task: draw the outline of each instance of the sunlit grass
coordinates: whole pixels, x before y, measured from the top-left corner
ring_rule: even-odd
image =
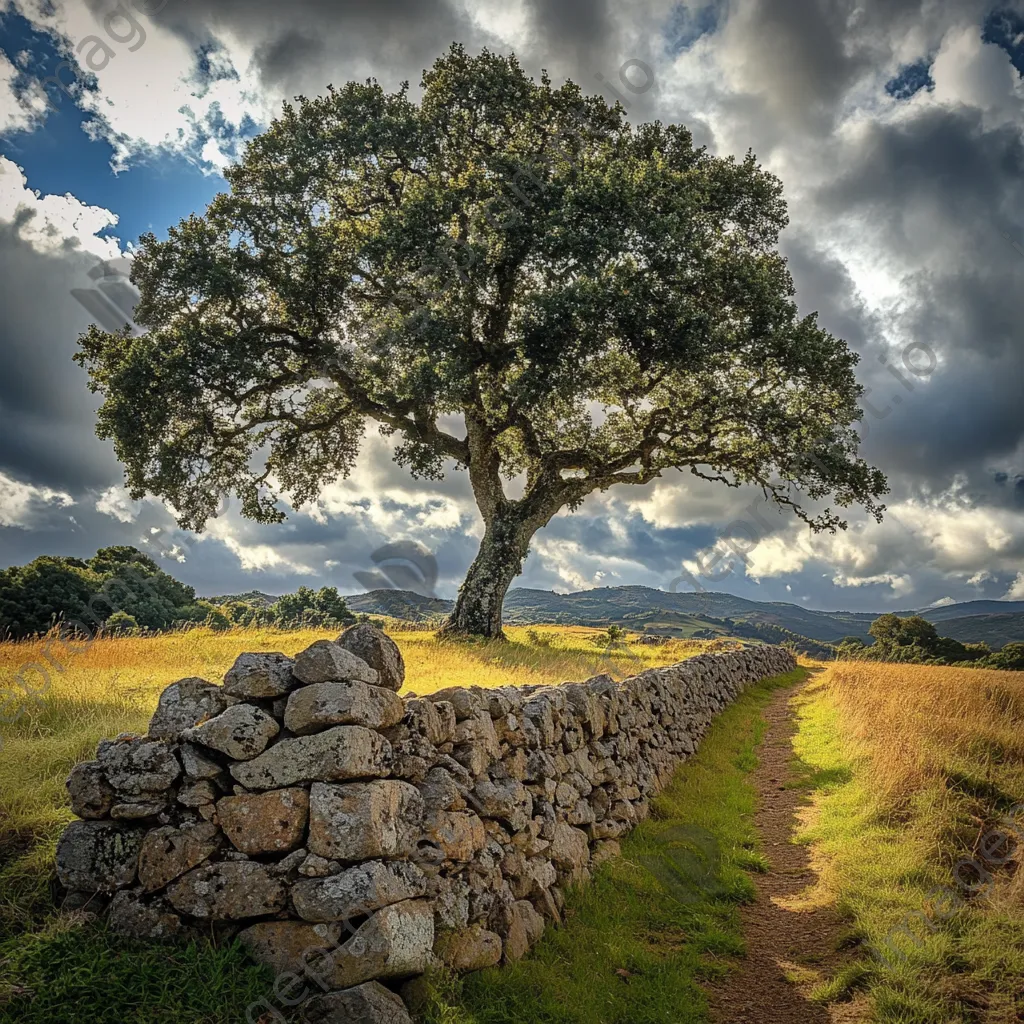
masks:
[[[99,740],[125,732],[145,732],[160,692],[175,679],[196,675],[218,683],[241,651],[270,650],[293,655],[314,641],[335,635],[324,631],[234,630],[223,632],[199,629],[157,636],[100,638],[90,643],[52,639],[0,644],[0,719],[0,861],[17,861],[8,867],[33,880],[45,879],[48,852],[60,829],[71,817],[63,784],[74,763],[92,757]],[[439,643],[431,631],[397,631],[392,634],[406,658],[406,687],[422,695],[452,685],[500,686],[580,680],[605,671],[623,677],[653,666],[672,663],[714,645],[698,641],[676,640],[658,647],[626,643],[609,649],[596,629],[555,626],[537,629],[509,627],[507,642]],[[8,874],[7,894],[15,883]],[[0,895],[0,921],[4,914]]]
[[[819,999],[841,998],[853,989],[866,989],[871,996],[873,1020],[887,1024],[999,1024],[1024,1019],[1024,880],[1020,847],[999,849],[1000,859],[1010,850],[1005,864],[983,863],[986,842],[1011,826],[1007,816],[1024,797],[1024,677],[1016,673],[951,668],[836,662],[801,697],[795,748],[807,782],[816,794],[802,840],[812,844],[821,882],[809,899],[836,907],[849,925],[847,943],[861,951],[853,966],[821,988]],[[957,865],[973,860],[991,873],[992,888],[974,896],[956,881]],[[1024,830],[1024,813],[1016,812],[1016,827]]]

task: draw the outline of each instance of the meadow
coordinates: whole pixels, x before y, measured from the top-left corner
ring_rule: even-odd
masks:
[[[0,780],[0,855],[13,844],[37,841],[68,819],[63,782],[74,763],[92,757],[98,740],[125,732],[144,733],[161,691],[174,680],[194,675],[218,683],[240,652],[273,650],[291,655],[330,633],[314,630],[239,629],[217,632],[205,628],[153,636],[102,637],[90,642],[63,642],[52,638],[0,644]],[[605,644],[598,630],[579,626],[541,629],[508,628],[508,642],[441,644],[430,631],[391,631],[406,660],[406,693],[426,694],[451,685],[494,687],[580,680],[606,671],[621,677],[716,647],[714,642],[678,640],[663,645]]]
[[[653,817],[623,840],[623,857],[604,865],[588,888],[571,894],[566,926],[549,931],[527,959],[507,969],[430,980],[422,1013],[431,1024],[502,1024],[527,1018],[551,1024],[708,1021],[705,983],[723,984],[745,951],[738,907],[753,897],[750,876],[765,864],[752,816],[757,794],[749,781],[764,723],[760,713],[780,685],[798,686],[792,701],[794,782],[807,799],[794,841],[808,845],[819,880],[794,901],[793,910],[833,907],[843,919],[843,968],[820,982],[812,998],[837,1009],[857,1004],[878,1024],[1010,1024],[1024,1017],[1024,678],[1019,673],[859,662],[804,663],[797,673],[753,687],[719,717],[702,745],[657,802]],[[273,981],[235,946],[164,947],[122,943],[86,914],[55,910],[53,847],[69,813],[63,781],[74,762],[92,757],[97,740],[124,731],[144,732],[160,691],[174,679],[195,674],[217,682],[241,650],[279,650],[291,655],[325,634],[320,631],[198,630],[152,637],[118,637],[65,646],[44,640],[0,644],[0,679],[4,688],[0,744],[0,1024],[55,1024],[83,1020],[114,1024],[235,1024]],[[510,628],[508,642],[441,643],[430,633],[391,626],[407,662],[406,692],[428,693],[445,686],[555,683],[607,672],[619,677],[721,647],[723,643],[677,640],[663,645],[605,644],[597,630],[580,627]],[[652,863],[662,856],[659,836],[681,829],[712,838],[719,852],[712,877],[698,877],[686,899],[666,899]]]
[[[798,840],[809,845],[821,880],[799,901],[803,908],[834,906],[849,928],[843,941],[855,955],[849,965],[815,994],[823,1001],[845,1000],[859,992],[868,994],[872,1020],[886,1024],[1010,1024],[1024,1019],[1024,747],[1024,681],[1019,673],[940,667],[839,662],[825,668],[794,702],[799,728],[793,745],[802,781],[811,798]]]

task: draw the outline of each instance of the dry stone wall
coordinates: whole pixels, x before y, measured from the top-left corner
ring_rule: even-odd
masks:
[[[219,686],[198,678],[181,679],[164,690],[146,736],[123,735],[100,744],[96,760],[76,766],[67,783],[75,815],[58,846],[57,871],[73,905],[103,905],[112,930],[136,939],[238,936],[255,958],[278,971],[276,1020],[294,1010],[308,1021],[404,1022],[410,1019],[394,988],[439,962],[464,972],[518,959],[563,912],[565,886],[586,881],[592,868],[618,852],[618,839],[647,815],[650,800],[695,747],[716,714],[749,684],[796,667],[789,651],[763,645],[700,657],[618,681],[604,674],[581,683],[491,689],[454,687],[422,697],[398,697],[405,671],[397,645],[373,626],[362,623],[291,658],[275,653],[242,654]]]

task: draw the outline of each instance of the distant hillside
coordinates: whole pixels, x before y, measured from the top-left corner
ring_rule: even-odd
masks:
[[[978,614],[946,619],[937,624],[940,633],[964,643],[985,642],[995,651],[1010,642],[1024,640],[1024,611],[1007,614]],[[977,602],[988,604],[998,604],[998,602]],[[1011,602],[1018,605],[1022,602]]]
[[[378,589],[361,594],[345,595],[346,606],[355,614],[382,615],[418,622],[441,618],[451,612],[454,602],[450,600],[423,596],[410,591],[391,589]]]
[[[920,610],[915,613],[898,613],[902,614],[917,614],[933,623],[944,622],[948,620],[985,615],[993,615],[1002,616],[1014,613],[1024,613],[1024,601],[977,600],[938,607],[933,607]]]
[[[733,634],[777,639],[789,634],[832,645],[848,635],[869,641],[869,625],[881,612],[817,611],[786,602],[758,602],[722,593],[674,593],[641,586],[625,586],[559,594],[539,589],[517,588],[508,591],[504,606],[504,620],[511,625],[551,623],[603,627],[614,624],[626,629],[683,637],[719,635],[729,631],[722,621],[729,618],[734,625]],[[941,626],[940,633],[965,642],[984,640],[995,649],[1015,640],[1024,640],[1024,613],[1024,602],[977,601],[898,614],[918,614]],[[440,618],[449,612],[454,602],[397,590],[379,590],[345,597],[351,611],[423,621]]]
[[[718,625],[707,620],[726,618],[775,626],[820,641],[835,642],[849,635],[868,637],[867,631],[876,614],[848,612],[821,612],[782,602],[757,602],[722,593],[673,593],[640,586],[601,588],[564,595],[533,589],[512,589],[507,596],[504,607],[506,621],[525,623],[548,621],[601,626],[613,623],[637,630],[645,629],[685,636]]]

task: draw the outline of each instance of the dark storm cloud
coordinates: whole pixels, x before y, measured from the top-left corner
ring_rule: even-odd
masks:
[[[297,90],[323,91],[328,85],[373,75],[392,88],[406,78],[417,84],[422,71],[456,39],[472,46],[488,41],[486,34],[476,29],[463,10],[448,0],[321,0],[291,0],[287,5],[274,0],[207,0],[201,5],[170,2],[153,17],[194,43],[208,40],[226,32],[254,48],[255,62],[265,85],[290,95]]]
[[[565,55],[574,51],[590,51],[603,48],[611,35],[612,25],[608,9],[608,0],[530,0],[529,7],[533,27],[537,36],[537,42],[546,50],[564,59]]]
[[[110,445],[95,438],[96,400],[87,390],[85,373],[72,360],[77,338],[93,317],[70,295],[73,288],[89,287],[88,271],[100,261],[96,257],[70,247],[52,255],[41,253],[21,238],[16,226],[0,224],[0,288],[3,298],[0,322],[0,432],[0,468],[17,478],[50,487],[74,491],[88,487],[105,487],[123,478]]]
[[[987,463],[993,459],[1011,459],[1024,437],[1024,410],[1019,399],[1019,381],[1024,379],[1024,348],[1021,344],[1021,296],[1024,292],[1024,258],[1002,235],[1019,236],[1024,215],[1024,149],[1018,127],[982,128],[975,112],[962,108],[955,110],[927,110],[898,124],[872,124],[854,146],[841,152],[847,168],[813,197],[819,222],[862,223],[873,245],[903,266],[898,307],[885,325],[874,318],[874,328],[887,326],[900,341],[890,359],[914,386],[909,389],[878,361],[883,345],[880,329],[864,348],[851,339],[864,356],[860,378],[872,387],[872,407],[885,415],[868,414],[866,450],[910,481],[935,486],[947,485],[955,474],[968,473],[979,487],[992,476]],[[923,367],[929,364],[928,348],[939,362],[927,379],[916,379],[899,357],[907,345],[920,347],[910,360]],[[846,325],[856,335],[857,320]]]
[[[961,108],[927,108],[897,123],[871,123],[842,154],[844,166],[838,167],[836,177],[817,191],[815,202],[820,209],[849,216],[862,213],[885,232],[883,240],[892,252],[909,257],[921,255],[906,225],[910,215],[925,215],[939,225],[978,236],[981,228],[986,234],[997,225],[1004,229],[1021,224],[1024,211],[1020,202],[1024,185],[1024,150],[1018,125],[1002,125],[986,130],[976,110]],[[985,254],[964,251],[956,262],[957,268],[969,272]],[[989,253],[1002,257],[1009,254],[993,245]]]
[[[839,259],[818,247],[814,238],[806,233],[787,232],[782,239],[781,251],[786,258],[796,289],[796,297],[801,314],[817,312],[820,325],[838,338],[842,339],[855,351],[861,354],[871,349],[881,335],[882,324],[877,314],[873,313],[859,294],[847,268]]]
[[[521,48],[517,55],[532,73],[542,66],[548,69],[554,77],[572,77],[585,91],[601,92],[609,102],[614,102],[617,95],[595,77],[599,74],[619,92],[632,100],[633,94],[619,81],[616,69],[628,58],[643,59],[648,53],[619,53],[626,40],[617,34],[610,12],[610,0],[530,0],[527,6],[529,21],[529,43],[525,51]],[[646,5],[640,3],[635,10],[640,18]]]
[[[725,32],[735,38],[737,50],[746,63],[746,80],[763,82],[762,96],[776,110],[801,119],[819,111],[831,117],[838,100],[863,68],[864,55],[844,45],[844,12],[839,4],[824,2],[777,3],[770,0],[757,0],[739,7]]]
[[[692,557],[694,553],[712,544],[718,534],[713,527],[705,524],[683,527],[654,528],[642,515],[628,507],[626,494],[613,499],[603,514],[595,507],[597,503],[585,504],[580,513],[562,512],[551,521],[545,535],[555,543],[572,542],[585,552],[596,555],[605,552],[621,560],[634,562],[656,577],[677,572],[681,559]]]
[[[296,0],[284,5],[275,0],[207,0],[201,6],[171,1],[152,16],[196,46],[228,34],[253,48],[256,69],[267,88],[287,98],[296,93],[321,94],[328,85],[373,76],[390,89],[407,80],[416,91],[423,71],[455,41],[465,44],[472,53],[486,46],[504,53],[512,48],[510,42],[486,28],[486,20],[472,18],[473,7],[448,0],[383,0],[369,5],[363,0]],[[612,4],[609,0],[527,0],[516,52],[529,74],[536,75],[546,67],[556,81],[571,76],[588,92],[601,92],[613,103],[617,92],[625,97],[632,117],[651,110],[654,91],[630,89],[618,79],[622,62],[636,58],[653,67],[664,51],[660,31],[672,5],[661,0],[649,0],[629,6]],[[499,3],[480,6],[480,15],[506,14]],[[114,7],[113,0],[89,0],[96,11]],[[643,72],[634,72],[634,85],[645,86]],[[598,73],[614,86],[614,92],[596,78]]]

